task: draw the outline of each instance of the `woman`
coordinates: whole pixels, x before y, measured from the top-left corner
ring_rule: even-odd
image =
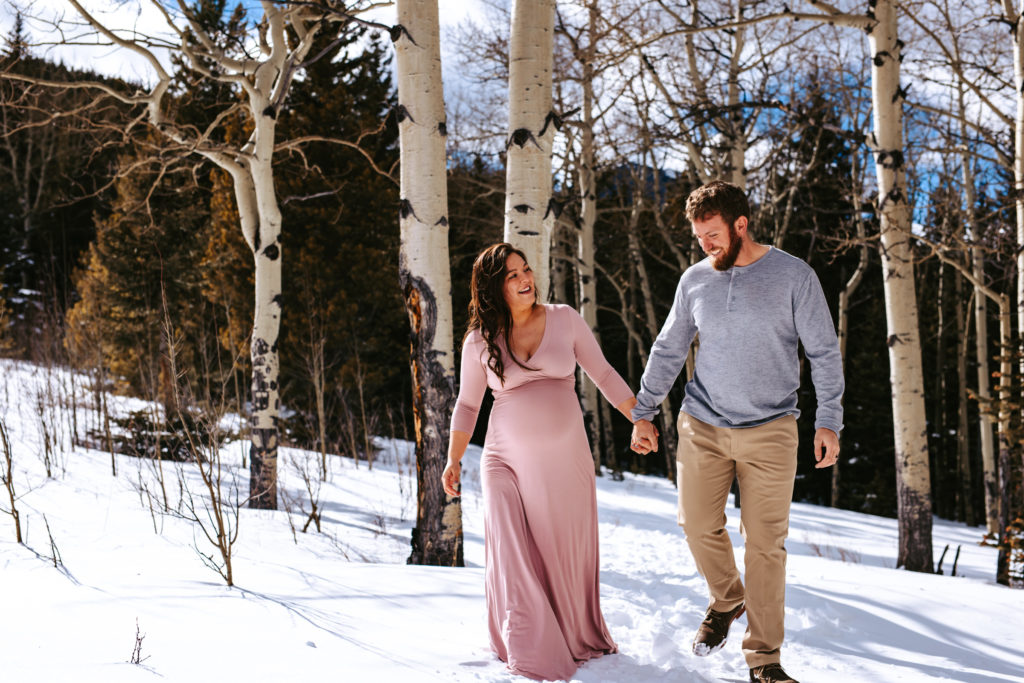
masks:
[[[513,673],[540,680],[570,679],[581,662],[616,650],[599,607],[598,536],[594,466],[575,389],[575,370],[577,361],[617,409],[628,417],[636,401],[628,386],[605,359],[589,327],[571,306],[538,304],[534,278],[522,252],[503,242],[485,249],[473,264],[469,327],[463,342],[460,391],[452,418],[448,461],[441,480],[448,495],[458,496],[460,462],[472,434],[485,390],[489,386],[495,396],[480,467],[485,505],[486,595],[492,649]]]

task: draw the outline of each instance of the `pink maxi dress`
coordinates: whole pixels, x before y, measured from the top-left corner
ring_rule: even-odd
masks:
[[[479,331],[469,334],[463,346],[460,390],[450,428],[472,434],[486,387],[491,387],[494,396],[481,463],[485,530],[485,585],[491,648],[513,673],[540,680],[570,679],[581,662],[617,650],[600,611],[598,533],[594,465],[575,388],[575,370],[577,361],[614,406],[633,396],[628,386],[605,359],[588,325],[572,307],[548,304],[543,337],[526,370],[506,358],[504,386],[487,366],[488,354]]]

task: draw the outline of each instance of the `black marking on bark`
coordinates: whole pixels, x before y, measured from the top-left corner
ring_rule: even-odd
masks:
[[[887,339],[887,346],[890,348],[894,347],[898,343],[907,343],[901,339],[899,334],[892,334]]]
[[[262,113],[263,115],[272,119],[276,119],[276,113],[275,109],[272,105],[264,109]]]
[[[272,298],[271,302],[276,305],[280,307],[282,306],[283,297],[282,294],[277,294]]]
[[[407,109],[404,105],[399,104],[396,109],[397,122],[400,123],[404,122],[407,118],[415,124],[415,121]]]
[[[885,206],[890,203],[898,204],[904,201],[905,197],[901,189],[897,187],[891,190],[884,198],[881,206]]]
[[[898,170],[904,166],[904,154],[902,150],[897,149],[895,150],[879,150],[877,153],[876,163],[884,168],[891,170]]]
[[[270,396],[269,391],[254,391],[252,393],[252,405],[253,411],[261,411],[269,409],[270,403]]]
[[[407,199],[400,199],[399,211],[401,219],[405,220],[411,215],[418,221],[420,220],[413,208],[411,202]]]
[[[277,427],[271,428],[254,428],[250,430],[251,436],[250,462],[251,466],[249,507],[259,509],[277,509],[276,493],[277,471],[273,465],[276,461],[276,456],[278,445],[278,432]]]
[[[271,347],[271,352],[276,354],[278,351],[278,345],[276,341],[275,342]]]
[[[909,93],[909,88],[911,84],[908,84],[906,88],[899,86],[897,87],[896,91],[892,97],[892,103],[898,102],[896,101],[901,98],[906,100]]]
[[[884,57],[892,57],[888,51],[881,51],[876,53],[873,59],[874,65],[881,68],[884,64]]]
[[[540,234],[540,233],[536,231],[524,230],[519,230],[521,231],[517,231],[517,234],[524,236],[536,236]]]
[[[525,143],[532,141],[540,149],[540,145],[529,130],[525,128],[519,128],[512,133],[506,144],[506,151],[514,144],[522,149],[527,144]]]
[[[556,131],[560,131],[565,119],[575,114],[580,111],[580,108],[576,108],[562,114],[558,114],[554,111],[549,111],[544,120],[544,124],[538,135],[542,137],[545,133],[549,125],[553,125]]]
[[[449,225],[448,220],[446,216],[442,216],[435,224],[436,225],[440,225],[446,227]]]
[[[396,43],[403,34],[409,39],[412,44],[418,46],[418,45],[409,32],[402,24],[396,24],[390,29],[389,34],[393,43]]]
[[[526,214],[530,211],[532,207],[527,204],[514,205],[513,209],[517,212],[521,214]]]
[[[255,253],[259,252],[261,245],[261,241],[260,232],[258,228],[255,232],[253,249]]]
[[[592,279],[590,275],[581,275],[581,280],[584,285],[586,285],[590,283],[591,279]]]
[[[252,341],[253,357],[253,363],[256,364],[257,358],[265,355],[270,351],[270,346],[263,338],[257,338]]]
[[[447,137],[447,129],[445,121],[441,121],[438,125],[438,130],[439,134],[443,137]]]
[[[272,381],[269,383],[269,387],[271,391],[275,391],[278,389],[278,385],[277,381]]]
[[[278,259],[280,255],[280,250],[276,244],[269,244],[263,252],[265,256],[269,259],[273,261]]]
[[[549,201],[547,208],[543,217],[543,219],[547,219],[550,214],[553,214],[556,221],[560,216],[563,209],[563,204],[553,197]]]

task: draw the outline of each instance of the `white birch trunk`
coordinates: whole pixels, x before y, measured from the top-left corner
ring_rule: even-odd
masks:
[[[509,137],[506,144],[506,193],[504,239],[523,251],[534,272],[541,296],[546,296],[549,286],[551,232],[559,209],[552,201],[551,155],[557,122],[552,111],[553,44],[555,0],[513,0],[509,52]]]
[[[958,476],[957,485],[958,515],[960,520],[971,526],[977,525],[974,505],[972,499],[972,480],[969,456],[968,394],[967,367],[969,350],[967,325],[973,301],[968,301],[966,307],[961,304],[965,289],[963,279],[956,273],[955,280],[955,297],[957,313],[955,320],[957,345],[957,423],[956,446]]]
[[[997,487],[999,499],[999,509],[997,523],[997,538],[1001,544],[997,559],[997,582],[1009,586],[1009,552],[1007,546],[1006,530],[1010,521],[1010,461],[1011,447],[1010,438],[1011,418],[1009,402],[1011,394],[1012,370],[1011,354],[1006,351],[1011,348],[1012,340],[1011,305],[1008,296],[1002,295],[999,300],[1000,335],[1001,351],[999,395],[1000,407],[998,418],[998,478]]]
[[[876,170],[878,186],[882,267],[886,310],[895,438],[899,525],[899,549],[897,565],[914,571],[933,572],[932,545],[932,511],[922,365],[911,238],[911,218],[906,190],[902,133],[902,111],[903,93],[900,87],[900,68],[896,8],[893,0],[878,0],[874,8],[876,23],[868,33],[873,60],[872,83]]]
[[[252,366],[252,398],[250,468],[250,506],[265,509],[277,509],[277,473],[279,401],[279,373],[278,340],[281,316],[282,279],[281,236],[282,220],[274,186],[273,165],[277,113],[273,105],[274,86],[282,71],[288,50],[283,17],[279,12],[268,13],[271,50],[269,57],[257,70],[253,88],[249,94],[249,104],[254,120],[254,130],[245,149],[251,189],[243,178],[241,189],[235,181],[240,214],[243,200],[250,206],[254,205],[257,222],[251,226],[249,245],[254,255],[255,306],[253,331],[250,350]],[[243,220],[243,227],[251,224]]]
[[[649,168],[645,155],[641,157],[640,167],[634,175],[634,199],[627,231],[629,257],[633,264],[643,303],[645,324],[649,338],[653,340],[658,336],[659,328],[653,304],[652,287],[643,257],[639,235],[639,223],[643,200],[642,195],[645,169]],[[662,420],[661,436],[667,476],[676,485],[676,473],[675,462],[677,446],[677,437],[675,429],[675,415],[672,410],[670,399],[667,395],[660,404],[660,412]],[[641,357],[643,366],[647,366],[648,356],[645,346],[641,346]]]
[[[1007,19],[1013,27],[1014,53],[1014,91],[1016,102],[1016,114],[1014,128],[1014,190],[1016,217],[1016,230],[1018,250],[1017,259],[1017,311],[1018,335],[1024,335],[1024,0],[1020,0],[1015,9],[1009,0],[1003,0],[1006,7]],[[1024,377],[1024,359],[1021,359],[1019,368],[1021,376]],[[1008,500],[1008,494],[1004,493],[1001,497]],[[1011,480],[1007,473],[1006,480]],[[1005,515],[1009,520],[1008,510]],[[1001,528],[1005,530],[1005,523]]]
[[[982,412],[979,418],[979,438],[982,463],[986,527],[988,532],[994,535],[998,533],[998,510],[997,479],[993,425],[995,421],[986,404],[991,398],[989,363],[993,355],[989,347],[988,328],[988,297],[980,286],[975,283],[974,288],[975,354],[977,366],[977,393],[981,403]],[[976,243],[978,236],[973,217],[976,203],[973,168],[968,153],[962,153],[962,172],[964,188],[964,226]],[[979,246],[972,246],[970,250],[971,266],[974,278],[978,282],[985,282],[983,249]],[[966,127],[961,123],[961,134],[966,141]],[[961,115],[964,115],[963,94],[961,89]]]
[[[739,76],[746,40],[746,26],[738,26],[733,35],[733,48],[729,68],[727,91],[727,122],[725,127],[730,144],[724,164],[725,175],[728,181],[746,191],[746,175],[745,162],[746,138],[741,107]],[[745,0],[738,0],[734,19],[738,22],[743,20]]]
[[[983,412],[979,419],[980,445],[982,460],[986,526],[988,533],[998,534],[998,499],[995,448],[993,436],[993,417],[990,412]],[[975,285],[975,342],[978,382],[978,397],[984,402],[991,399],[990,376],[989,364],[992,356],[989,346],[987,321],[988,317],[988,299]],[[972,266],[975,278],[980,281],[984,281],[984,258],[980,247],[971,247]]]
[[[869,262],[868,248],[865,242],[866,230],[860,213],[862,213],[859,188],[855,187],[853,193],[854,212],[857,236],[861,242],[858,264],[853,274],[845,284],[839,295],[837,316],[838,320],[838,339],[841,357],[845,368],[847,355],[847,346],[849,338],[849,313],[850,299],[862,281],[867,269]],[[832,507],[839,508],[840,484],[840,464],[837,460],[832,469],[830,502]],[[855,154],[853,161],[853,176],[856,180],[860,177],[857,169],[859,165]]]
[[[594,35],[596,27],[596,8],[592,3],[590,10],[587,49],[581,54],[582,68],[582,107],[581,112],[582,120],[578,174],[581,207],[577,238],[576,266],[579,308],[579,313],[600,342],[600,336],[597,327],[597,302],[594,234],[597,215],[596,182],[594,171],[595,158],[593,121],[593,77]],[[601,476],[601,467],[599,392],[593,381],[580,369],[581,403],[590,438],[596,476]]]
[[[448,239],[446,168],[446,135],[440,50],[438,7],[436,0],[397,0],[398,27],[395,44],[399,94],[401,173],[401,241],[399,274],[411,326],[411,363],[417,454],[418,506],[409,563],[416,564],[463,566],[463,553],[460,499],[446,496],[441,483],[449,435],[448,421],[454,398],[454,348]]]
[[[1020,0],[1020,7],[1016,8],[1011,0],[1002,0],[1006,20],[1012,25],[1014,73],[1013,81],[1016,104],[1016,114],[1014,124],[1014,158],[1013,165],[1016,218],[1016,235],[1018,248],[1017,261],[1017,328],[1019,334],[1024,328],[1024,23],[1019,12],[1024,11],[1024,0]],[[1024,360],[1021,360],[1021,371],[1024,375]]]

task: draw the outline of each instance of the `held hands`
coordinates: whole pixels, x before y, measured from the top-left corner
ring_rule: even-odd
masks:
[[[838,435],[830,429],[826,428],[818,428],[815,433],[814,440],[814,455],[817,462],[815,468],[824,468],[832,466],[837,462],[840,450]]]
[[[459,462],[455,462],[449,458],[442,474],[442,482],[445,493],[452,497],[458,497],[461,495],[460,490],[460,484],[461,466]]]
[[[635,452],[641,454],[646,454],[652,451],[657,452],[658,448],[658,438],[659,434],[657,429],[651,421],[641,419],[635,421],[633,427],[630,448]]]

